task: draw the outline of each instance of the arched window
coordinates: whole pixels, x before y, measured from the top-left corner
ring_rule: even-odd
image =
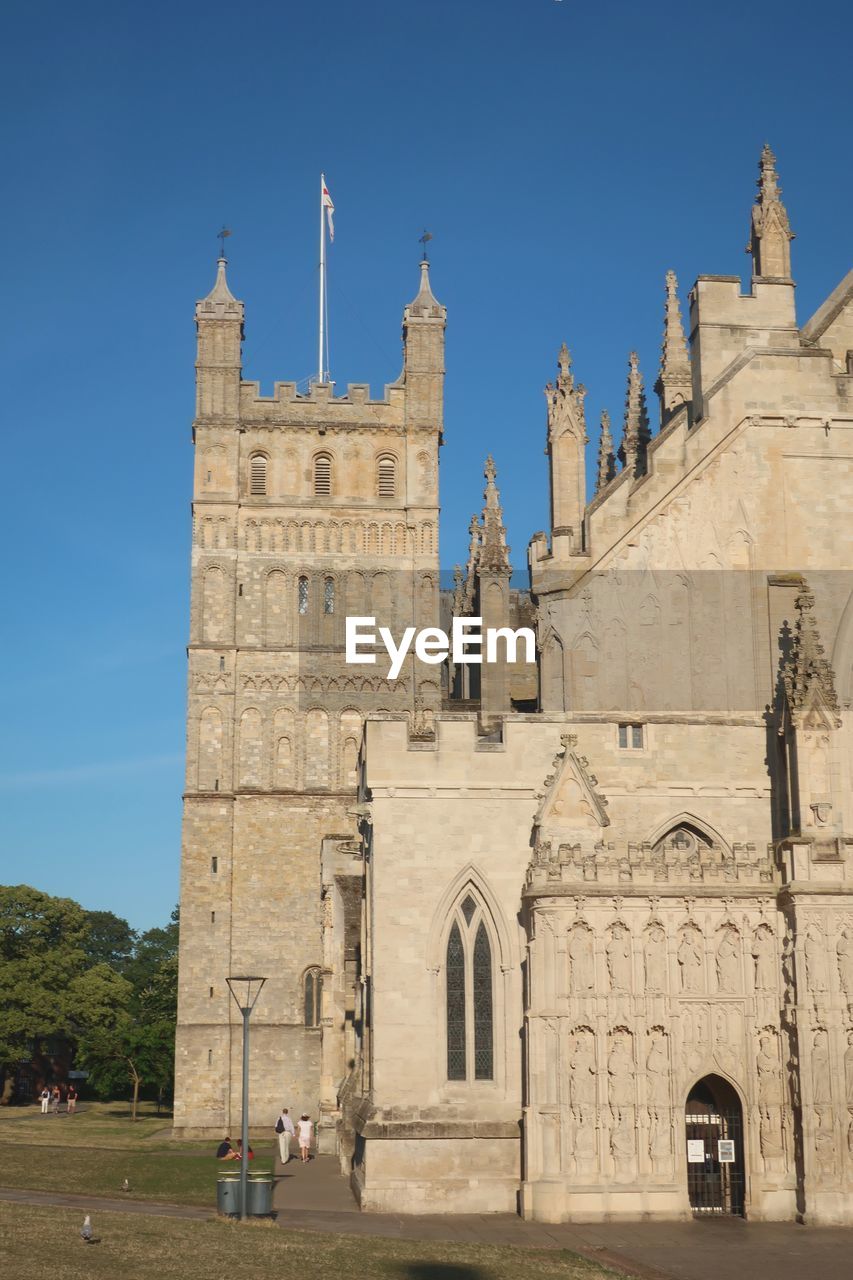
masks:
[[[322,988],[323,984],[322,971],[318,968],[311,968],[304,974],[304,1023],[306,1027],[316,1027],[320,1025],[322,1010]]]
[[[492,947],[482,906],[469,891],[456,910],[448,938],[446,953],[446,997],[447,1077],[449,1081],[490,1080],[494,1079],[494,1020]]]
[[[333,577],[326,577],[324,581],[324,591],[323,608],[324,614],[329,615],[334,614],[335,608],[335,585]]]
[[[315,496],[330,496],[332,492],[332,460],[330,455],[323,453],[316,456],[314,460],[314,474],[313,491]]]
[[[267,494],[267,459],[265,455],[258,453],[251,455],[249,466],[249,489],[250,495],[263,496]]]
[[[297,595],[298,593],[298,613],[303,616],[308,613],[309,603],[309,584],[307,576],[300,576],[298,580]]]
[[[377,492],[379,497],[396,497],[396,459],[390,455],[383,455],[377,459]]]

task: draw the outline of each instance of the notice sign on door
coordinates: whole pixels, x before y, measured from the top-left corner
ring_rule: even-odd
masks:
[[[734,1140],[726,1140],[720,1139],[718,1142],[718,1159],[719,1163],[735,1163],[735,1145]]]
[[[688,1163],[704,1163],[705,1157],[705,1147],[704,1140],[700,1139],[688,1139],[687,1144],[687,1153]]]

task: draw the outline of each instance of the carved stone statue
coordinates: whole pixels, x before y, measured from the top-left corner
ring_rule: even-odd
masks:
[[[586,995],[595,989],[595,974],[593,936],[591,931],[583,925],[578,925],[570,933],[568,948],[570,971],[570,992],[574,995]]]
[[[828,989],[828,978],[825,941],[821,932],[814,927],[807,933],[804,946],[807,982],[809,990],[813,992],[824,991]]]
[[[702,969],[703,959],[699,936],[696,930],[692,928],[686,928],[683,932],[678,949],[677,956],[681,977],[681,989],[686,992],[699,992],[702,987]]]
[[[635,1133],[633,1122],[628,1112],[622,1112],[611,1129],[610,1140],[611,1153],[614,1159],[616,1166],[617,1175],[620,1179],[632,1176],[636,1152]]]
[[[656,1110],[667,1108],[670,1102],[670,1073],[666,1039],[664,1035],[654,1031],[646,1061],[646,1070],[649,1105]]]
[[[762,1033],[759,1039],[759,1050],[756,1060],[756,1067],[758,1075],[758,1097],[760,1105],[764,1108],[778,1105],[781,1101],[781,1073],[775,1037],[768,1033]]]
[[[734,928],[728,927],[723,932],[716,952],[716,971],[718,991],[725,993],[733,993],[737,991],[740,985],[740,940],[737,932]]]
[[[848,1031],[848,1045],[844,1059],[845,1081],[845,1090],[847,1107],[853,1110],[853,1031]]]
[[[646,932],[644,943],[644,966],[645,986],[646,992],[662,992],[666,990],[667,946],[665,932],[659,924],[653,924]]]
[[[815,1150],[818,1176],[821,1180],[829,1178],[834,1174],[835,1154],[835,1140],[832,1131],[828,1128],[818,1127],[815,1133]],[[817,1116],[818,1124],[820,1124],[820,1116]]]
[[[618,922],[613,926],[606,948],[607,967],[612,991],[631,992],[633,985],[631,935],[625,927]]]
[[[812,1064],[813,1100],[816,1105],[830,1104],[832,1100],[828,1036],[826,1030],[819,1028],[814,1034],[812,1053]]]
[[[778,986],[778,978],[775,940],[772,932],[766,925],[762,925],[756,931],[753,938],[752,953],[754,964],[754,983],[756,991],[772,991]]]
[[[570,1060],[571,1080],[571,1099],[573,1107],[594,1106],[597,1100],[596,1093],[596,1057],[592,1034],[588,1032],[581,1032],[576,1035]]]
[[[621,1033],[614,1039],[607,1063],[607,1068],[609,1079],[609,1095],[612,1108],[620,1110],[633,1105],[635,1100],[634,1083],[634,1066],[630,1039],[627,1033]]]
[[[667,1113],[660,1113],[655,1110],[649,1110],[649,1141],[648,1150],[650,1159],[655,1166],[671,1156],[671,1139],[670,1124]]]
[[[836,948],[840,984],[843,991],[849,998],[853,1000],[853,939],[846,929],[839,939]]]

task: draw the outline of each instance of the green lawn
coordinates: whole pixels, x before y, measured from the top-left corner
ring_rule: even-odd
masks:
[[[215,1143],[171,1140],[169,1118],[156,1116],[153,1104],[143,1104],[142,1119],[131,1124],[126,1104],[89,1104],[87,1111],[71,1116],[42,1116],[38,1108],[0,1110],[0,1141],[3,1153],[0,1162],[0,1186],[110,1196],[118,1194],[126,1177],[131,1187],[127,1198],[155,1200],[214,1207],[216,1202],[216,1177],[225,1169],[234,1170],[235,1164],[222,1165],[214,1159]],[[272,1145],[268,1134],[251,1139],[256,1155],[251,1169],[272,1169]]]
[[[78,1237],[82,1216],[80,1212],[0,1203],[0,1276],[26,1276],[27,1280],[139,1280],[214,1280],[218,1276],[237,1275],[246,1280],[328,1280],[328,1276],[346,1276],[348,1280],[601,1280],[610,1273],[572,1254],[459,1243],[447,1244],[291,1232],[268,1223],[244,1226],[215,1219],[201,1222],[107,1213],[92,1214],[92,1225],[101,1243],[86,1246]]]

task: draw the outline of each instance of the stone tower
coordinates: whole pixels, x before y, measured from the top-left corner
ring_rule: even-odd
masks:
[[[186,779],[182,855],[180,972],[174,1127],[181,1131],[224,1133],[239,1123],[241,1031],[226,983],[229,974],[251,972],[268,978],[252,1019],[252,1123],[271,1124],[282,1102],[307,1110],[332,1124],[336,1087],[345,1075],[354,1009],[352,982],[358,941],[360,903],[353,833],[357,762],[364,716],[379,710],[429,715],[439,700],[439,675],[431,668],[417,688],[412,663],[391,683],[383,664],[353,667],[344,662],[344,617],[371,614],[398,633],[406,624],[434,625],[438,618],[438,451],[442,436],[445,310],[431,294],[427,262],[422,263],[419,293],[403,314],[403,372],[378,401],[359,383],[337,398],[332,384],[315,384],[303,395],[292,382],[276,383],[271,397],[240,377],[244,308],[228,289],[225,259],[219,260],[214,288],[195,308],[198,341]]]

